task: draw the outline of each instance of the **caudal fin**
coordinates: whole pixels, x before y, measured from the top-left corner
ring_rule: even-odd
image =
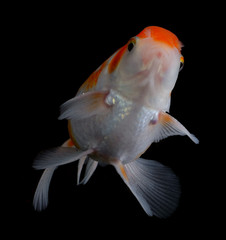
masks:
[[[121,164],[115,165],[116,169],[119,174],[135,196],[143,208],[146,213],[150,216],[154,215],[160,218],[165,218],[169,216],[174,212],[178,205],[180,194],[180,185],[178,179],[171,169],[155,161],[151,160],[147,160],[139,158],[137,160],[124,165]]]

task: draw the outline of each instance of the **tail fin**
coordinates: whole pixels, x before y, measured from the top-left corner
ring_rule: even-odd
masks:
[[[180,187],[178,179],[171,169],[155,161],[151,160],[147,160],[139,158],[139,159],[124,165],[121,164],[115,165],[116,169],[119,174],[135,196],[143,208],[146,213],[150,216],[154,215],[160,218],[165,218],[171,215],[175,210],[178,204],[180,195]]]
[[[47,207],[48,203],[48,195],[49,187],[51,180],[52,176],[54,172],[58,166],[72,162],[80,159],[86,156],[92,152],[92,150],[82,151],[76,150],[75,148],[71,148],[70,141],[72,140],[69,140],[63,144],[62,147],[51,149],[53,150],[48,150],[43,152],[38,155],[34,162],[33,167],[37,169],[46,169],[43,173],[36,189],[33,201],[33,205],[35,209],[35,210],[40,211],[44,210]]]

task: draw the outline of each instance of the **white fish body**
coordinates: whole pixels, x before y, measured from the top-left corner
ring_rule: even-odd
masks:
[[[34,208],[40,210],[46,208],[48,201],[48,190],[52,175],[57,166],[79,160],[77,182],[85,184],[93,174],[99,162],[113,165],[126,184],[131,190],[147,214],[151,216],[167,217],[174,211],[178,203],[180,192],[178,179],[170,169],[155,161],[141,159],[140,157],[152,143],[173,135],[186,135],[197,144],[197,138],[193,135],[175,119],[168,114],[170,106],[170,97],[178,75],[182,58],[180,51],[181,45],[175,35],[168,31],[159,27],[148,27],[126,44],[101,65],[87,80],[81,87],[75,97],[62,105],[60,119],[68,119],[70,139],[61,147],[45,151],[37,156],[33,166],[37,169],[46,169],[41,178],[34,197]],[[80,173],[85,162],[87,162],[85,175],[84,179],[80,182]]]

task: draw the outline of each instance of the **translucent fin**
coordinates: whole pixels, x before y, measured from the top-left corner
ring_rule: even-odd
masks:
[[[171,169],[155,161],[151,160],[146,160],[140,158],[132,162],[124,165],[120,164],[115,165],[117,171],[127,185],[135,196],[143,208],[146,213],[150,216],[154,215],[160,218],[165,218],[171,215],[175,210],[178,205],[180,194],[180,187],[178,179],[172,171]]]
[[[69,139],[60,147],[41,152],[36,158],[34,161],[33,167],[37,169],[45,169],[40,179],[34,195],[33,203],[35,210],[39,211],[43,210],[47,207],[48,203],[48,197],[49,187],[51,180],[53,174],[57,166],[69,163],[77,160],[81,158],[86,160],[86,156],[92,152],[92,150],[82,151],[76,150],[75,147],[70,139]]]
[[[75,161],[93,152],[93,150],[81,151],[74,148],[62,147],[59,147],[44,151],[39,154],[34,161],[33,167],[36,169],[45,169],[51,167],[58,166],[70,163]]]
[[[78,166],[77,177],[77,185],[81,184],[80,183],[80,177],[83,166],[87,158],[86,156],[82,158],[79,160]]]
[[[63,104],[60,109],[61,113],[60,117],[59,115],[59,120],[66,119],[70,120],[68,119],[80,120],[86,118],[88,118],[103,111],[108,109],[106,103],[105,104],[105,99],[108,94],[108,92],[104,91],[102,92],[89,92],[71,99]]]
[[[199,140],[192,134],[178,121],[174,118],[168,114],[164,112],[161,112],[159,115],[159,120],[156,126],[155,130],[156,132],[154,141],[157,142],[167,137],[175,135],[180,135],[182,136],[187,135],[194,143],[198,144],[199,142]]]
[[[33,205],[35,210],[40,211],[44,210],[47,206],[48,204],[48,195],[50,182],[53,174],[56,168],[57,167],[51,167],[46,169],[45,170],[40,179],[37,187],[35,193],[33,201]]]
[[[98,167],[98,162],[93,160],[89,158],[86,168],[85,175],[83,179],[80,183],[81,184],[86,184],[96,169],[97,165]]]

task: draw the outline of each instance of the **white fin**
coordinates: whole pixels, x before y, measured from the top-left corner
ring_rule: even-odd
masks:
[[[48,204],[48,195],[50,182],[53,174],[56,168],[57,167],[51,167],[46,169],[45,170],[40,179],[37,187],[35,193],[33,201],[33,205],[35,210],[40,211],[44,210],[47,206]]]
[[[180,194],[180,187],[178,179],[171,169],[155,161],[151,160],[146,160],[140,158],[132,162],[124,165],[120,163],[115,165],[117,171],[127,185],[135,196],[145,211],[150,217],[154,215],[160,218],[165,218],[171,215],[175,210],[178,205]]]
[[[80,177],[83,166],[87,158],[86,156],[82,158],[79,160],[78,166],[77,177],[77,185],[81,184],[80,183]]]
[[[89,92],[71,99],[63,104],[60,109],[61,113],[61,114],[58,119],[60,120],[65,119],[70,119],[79,120],[90,117],[94,115],[102,112],[107,109],[107,106],[105,102],[105,99],[108,94],[108,92],[104,91],[100,92]]]
[[[44,210],[47,207],[48,203],[48,195],[50,182],[53,174],[57,166],[69,163],[77,160],[80,158],[86,158],[86,155],[90,154],[93,150],[81,151],[76,150],[73,146],[72,148],[66,147],[60,147],[45,151],[39,154],[35,160],[34,163],[33,167],[37,169],[46,169],[43,173],[36,189],[33,201],[33,205],[35,209],[35,210],[40,211]],[[64,146],[68,145],[66,143],[62,145]]]
[[[40,211],[44,210],[47,207],[48,203],[48,197],[49,187],[52,177],[53,174],[57,167],[52,167],[45,169],[40,179],[37,187],[35,193],[33,201],[33,205],[35,209],[35,210]],[[64,147],[69,147],[71,144],[71,139],[69,139],[61,146]],[[74,147],[73,145],[72,147]]]
[[[93,152],[93,150],[92,149],[85,151],[76,150],[75,148],[63,147],[59,147],[44,151],[39,154],[34,161],[33,167],[36,169],[45,169],[51,167],[58,166],[70,163],[75,161]]]
[[[156,125],[156,132],[154,141],[157,142],[167,137],[175,135],[180,135],[182,136],[187,135],[194,143],[198,144],[199,142],[199,140],[192,134],[178,121],[174,118],[168,114],[164,112],[160,112],[159,116],[159,120],[157,124]]]
[[[98,167],[98,162],[93,160],[89,158],[86,168],[85,175],[83,179],[80,183],[81,184],[86,184],[96,169],[97,165]]]
[[[94,172],[97,166],[98,166],[98,162],[91,159],[92,158],[86,157],[81,159],[80,158],[78,166],[77,181],[77,185],[82,184],[86,184]],[[80,183],[80,177],[83,166],[85,162],[87,162],[85,174],[83,179]]]

